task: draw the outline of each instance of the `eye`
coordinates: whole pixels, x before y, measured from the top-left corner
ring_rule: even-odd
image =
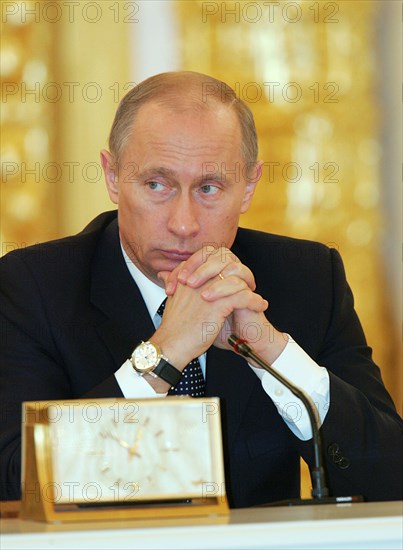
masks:
[[[163,190],[165,186],[161,183],[156,181],[151,181],[146,184],[151,190],[159,191]]]
[[[202,194],[207,195],[212,195],[216,194],[219,190],[220,189],[216,186],[211,184],[206,184],[202,186],[201,185],[200,191],[201,189]]]

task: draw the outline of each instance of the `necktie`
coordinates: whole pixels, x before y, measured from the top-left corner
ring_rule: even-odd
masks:
[[[185,367],[180,380],[177,385],[169,390],[168,395],[189,395],[193,397],[201,397],[205,395],[205,382],[198,358],[195,358]],[[165,308],[166,298],[158,309],[157,314],[162,317]]]

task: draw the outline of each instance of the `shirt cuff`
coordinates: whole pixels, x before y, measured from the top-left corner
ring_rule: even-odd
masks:
[[[288,341],[283,351],[272,365],[274,369],[303,391],[314,404],[317,410],[319,418],[319,426],[323,423],[329,408],[330,398],[330,388],[329,375],[326,368],[320,366],[288,335]],[[301,400],[294,396],[290,390],[283,385],[267,372],[262,369],[249,365],[261,380],[263,388],[272,400],[283,419],[291,431],[301,440],[309,440],[312,436],[312,430],[308,414]]]
[[[147,381],[146,379],[134,370],[131,362],[128,358],[123,365],[114,373],[118,384],[125,398],[129,399],[138,398],[146,398],[165,397],[168,393],[157,393]]]

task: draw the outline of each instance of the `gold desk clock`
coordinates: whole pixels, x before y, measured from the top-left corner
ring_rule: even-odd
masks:
[[[42,402],[27,402],[23,404],[22,473],[22,493],[21,514],[22,518],[46,521],[89,521],[103,519],[136,519],[204,515],[229,513],[225,490],[219,400],[215,398],[167,397],[151,399],[86,399]]]

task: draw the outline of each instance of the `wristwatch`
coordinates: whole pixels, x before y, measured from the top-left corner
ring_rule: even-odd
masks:
[[[167,382],[173,387],[181,380],[182,373],[172,365],[170,364],[168,359],[162,355],[160,347],[156,344],[149,341],[142,341],[134,350],[130,359],[134,369],[137,372],[141,375],[150,374],[155,377],[158,377]]]

